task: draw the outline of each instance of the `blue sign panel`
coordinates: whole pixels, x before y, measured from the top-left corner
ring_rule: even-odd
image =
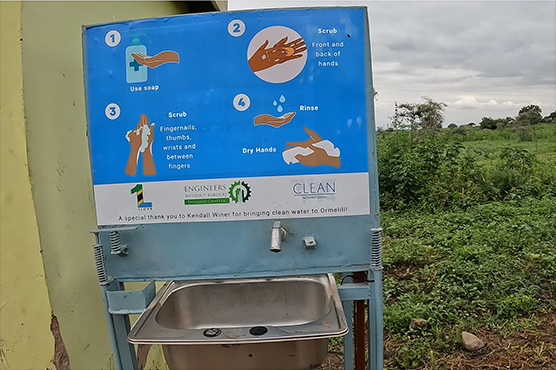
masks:
[[[370,61],[365,59],[367,17],[364,8],[316,9],[255,11],[191,15],[116,23],[87,27],[84,32],[85,68],[90,147],[98,224],[148,223],[251,219],[277,210],[276,218],[316,217],[369,214],[367,136],[368,74]],[[311,213],[315,202],[337,211]],[[230,204],[243,208],[234,216]],[[203,214],[208,217],[189,218],[188,214]],[[213,216],[213,210],[228,216]]]

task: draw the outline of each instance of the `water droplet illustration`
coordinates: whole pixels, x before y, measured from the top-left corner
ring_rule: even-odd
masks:
[[[283,110],[283,108],[280,104],[277,109],[277,111],[281,113]]]
[[[281,97],[279,99],[281,103],[283,103],[287,100],[286,99],[284,95],[281,95]]]
[[[276,102],[278,101],[274,101],[273,104],[275,106],[277,106],[278,103]]]

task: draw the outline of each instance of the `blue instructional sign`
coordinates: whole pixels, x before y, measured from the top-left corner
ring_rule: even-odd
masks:
[[[274,218],[316,217],[369,214],[367,138],[370,60],[366,60],[367,21],[365,8],[315,9],[252,11],[190,15],[107,24],[87,27],[84,32],[85,72],[90,147],[98,225],[118,224],[258,219],[268,213]],[[311,213],[315,204],[329,211]]]

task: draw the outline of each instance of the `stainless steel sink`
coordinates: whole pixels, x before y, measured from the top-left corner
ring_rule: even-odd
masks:
[[[270,370],[298,370],[316,368],[325,360],[327,352],[327,338],[345,335],[348,329],[335,281],[331,274],[287,277],[169,282],[160,291],[133,327],[128,338],[131,343],[162,344],[169,370],[233,370],[237,369]]]

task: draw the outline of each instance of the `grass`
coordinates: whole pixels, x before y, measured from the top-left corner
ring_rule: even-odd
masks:
[[[479,128],[444,129],[436,135],[404,131],[378,133],[377,138],[381,211],[381,221],[383,230],[385,370],[413,369],[434,370],[505,369],[556,369],[556,124],[544,124],[536,126],[483,131]],[[473,354],[462,349],[461,331],[469,331],[479,336],[487,345]],[[323,365],[322,370],[343,369],[341,358],[342,339],[334,338],[332,342],[331,363]],[[429,324],[425,329],[413,330],[408,327],[413,318],[425,318]]]
[[[385,331],[391,340],[401,341],[397,352],[387,359],[389,369],[423,368],[432,369],[444,368],[436,360],[447,355],[461,352],[460,335],[463,330],[475,332],[485,328],[502,336],[507,336],[520,330],[538,330],[536,315],[556,314],[556,199],[551,197],[540,200],[529,199],[504,203],[498,202],[475,206],[464,211],[454,211],[436,214],[405,212],[401,214],[392,211],[381,214],[384,233],[384,319]],[[430,324],[427,330],[420,332],[408,329],[412,318],[424,318]]]
[[[408,317],[421,317],[425,312],[432,323],[463,324],[467,318],[473,320],[502,320],[516,317],[542,304],[541,291],[555,289],[550,283],[556,283],[556,201],[553,197],[541,200],[532,199],[505,203],[493,203],[474,207],[464,211],[447,212],[441,215],[408,213],[401,215],[390,212],[383,213],[383,225],[385,232],[384,266],[387,273],[390,269],[393,274],[385,278],[385,298],[392,312],[401,306]],[[391,319],[385,316],[392,330],[402,332],[409,324],[409,319],[399,321],[401,316]]]
[[[517,134],[510,129],[502,130],[493,130],[483,131],[478,128],[471,129],[467,135],[463,136],[457,136],[451,135],[450,140],[461,142],[465,147],[483,154],[486,157],[481,159],[480,163],[486,165],[492,162],[491,158],[493,154],[503,149],[508,147],[521,149],[533,154],[537,157],[538,165],[553,166],[556,161],[556,125],[552,124],[544,124],[531,128],[533,134],[530,141],[520,141]],[[451,131],[447,130],[444,132],[449,135]]]
[[[386,208],[382,210],[384,282],[385,369],[392,369],[552,369],[556,368],[556,194],[556,125],[541,125],[533,129],[535,141],[519,141],[518,134],[510,129],[502,131],[483,131],[473,128],[464,136],[456,137],[447,130],[431,141],[398,138],[378,135],[379,145],[385,155],[395,156],[378,161],[383,173],[400,171],[394,181],[391,175],[382,178],[381,199],[386,194]],[[461,334],[464,330],[478,334],[487,344],[486,349],[474,354],[466,353],[461,346]],[[412,318],[425,318],[429,324],[426,329],[418,331],[408,329]],[[425,171],[428,167],[431,171],[413,184],[412,171]],[[428,166],[422,157],[431,151],[435,166]],[[444,196],[437,196],[438,189],[449,188],[455,183],[456,187]],[[450,144],[461,142],[451,157],[457,159],[450,162]],[[407,181],[403,187],[394,188],[396,181]],[[395,197],[405,197],[401,203]]]

